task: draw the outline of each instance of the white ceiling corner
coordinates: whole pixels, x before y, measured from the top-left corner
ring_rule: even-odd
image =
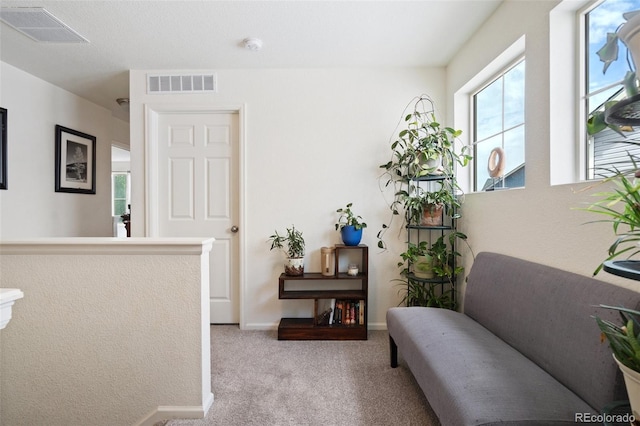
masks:
[[[444,66],[473,33],[493,12],[503,0],[269,0],[207,0],[195,1],[173,0],[101,0],[1,0],[2,7],[42,7],[91,42],[83,44],[62,44],[38,43],[4,24],[0,24],[0,60],[112,110],[115,117],[128,120],[128,112],[116,103],[117,98],[128,97],[128,69],[162,70],[250,68],[421,67]],[[242,45],[246,37],[258,37],[265,43],[260,51],[250,51]]]

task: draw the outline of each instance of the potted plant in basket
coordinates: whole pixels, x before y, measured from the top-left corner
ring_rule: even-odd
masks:
[[[361,216],[355,214],[351,211],[352,203],[348,203],[345,208],[340,208],[335,211],[340,214],[339,218],[335,226],[335,230],[340,230],[343,243],[348,246],[356,246],[360,243],[362,236],[362,230],[367,227],[367,225]]]
[[[629,399],[633,414],[636,418],[640,418],[640,311],[618,307],[602,305],[601,308],[617,310],[621,318],[621,324],[617,324],[607,321],[595,316],[595,319],[602,333],[603,337],[601,340],[607,339],[615,360],[623,374],[624,379]]]
[[[299,276],[304,274],[304,266],[305,244],[301,231],[300,231],[293,226],[286,229],[286,235],[280,235],[277,230],[269,238],[271,245],[270,250],[278,249],[284,252],[288,258],[284,265],[285,274],[291,276]]]

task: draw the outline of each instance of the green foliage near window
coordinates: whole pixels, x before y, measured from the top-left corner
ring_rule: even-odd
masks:
[[[612,224],[615,239],[608,249],[608,257],[594,270],[594,275],[600,272],[605,262],[624,254],[629,258],[640,253],[640,248],[638,244],[640,240],[640,180],[637,173],[630,176],[630,172],[624,172],[614,169],[616,173],[612,176],[603,180],[601,184],[613,183],[613,189],[594,193],[593,196],[599,199],[584,210],[598,214],[605,218],[594,222],[603,222]],[[630,155],[630,161],[637,171],[637,159]]]

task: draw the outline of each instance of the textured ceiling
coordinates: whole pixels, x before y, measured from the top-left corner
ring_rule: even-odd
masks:
[[[67,44],[37,43],[4,24],[0,24],[0,59],[27,72],[112,110],[115,116],[128,120],[127,111],[116,104],[115,99],[128,96],[128,69],[199,69],[260,68],[443,66],[499,4],[501,0],[328,1],[280,0],[231,1],[197,0],[170,1],[146,0],[75,1],[53,0],[0,0],[1,7],[43,7],[89,40],[89,44]],[[242,39],[258,36],[264,43],[261,51],[250,51],[242,47]]]

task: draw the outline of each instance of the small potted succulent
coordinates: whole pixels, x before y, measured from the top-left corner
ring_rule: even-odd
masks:
[[[362,230],[368,226],[363,220],[361,216],[355,214],[351,211],[352,203],[348,203],[345,208],[340,208],[335,211],[340,214],[339,219],[335,225],[335,229],[340,231],[343,243],[348,246],[356,246],[360,243],[362,236]]]
[[[292,224],[292,227],[286,229],[286,235],[280,235],[277,230],[269,238],[271,245],[270,250],[278,249],[284,252],[287,256],[287,260],[284,265],[285,274],[291,276],[299,276],[304,274],[304,266],[305,242],[301,231],[297,230]]]

